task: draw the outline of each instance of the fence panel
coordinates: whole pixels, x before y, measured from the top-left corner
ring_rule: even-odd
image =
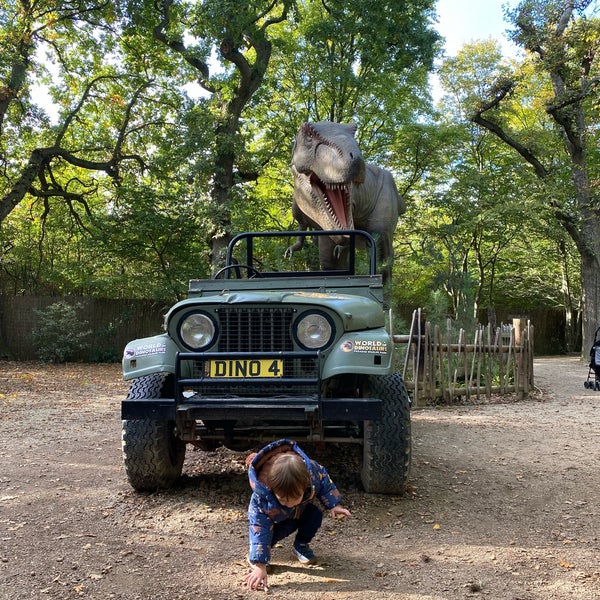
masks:
[[[38,313],[57,301],[63,301],[76,305],[81,305],[82,330],[92,330],[89,349],[82,352],[80,357],[81,361],[119,360],[123,349],[127,342],[133,339],[157,334],[162,331],[162,318],[168,307],[161,303],[145,300],[126,300],[83,297],[7,296],[0,296],[0,356],[16,360],[36,360],[37,352],[32,337],[38,321]]]
[[[432,328],[430,322],[423,322],[421,309],[414,311],[409,335],[394,335],[394,341],[404,351],[403,375],[407,388],[411,392],[414,405],[419,406],[440,401],[451,404],[464,397],[468,401],[474,399],[478,401],[484,396],[489,400],[492,395],[514,393],[520,398],[526,397],[534,386],[533,367],[534,330],[532,323],[523,319],[515,319],[512,324],[503,324],[495,328],[479,325],[473,333],[471,344],[467,340],[467,332],[461,328],[456,330],[449,318],[447,322],[445,336],[437,325]]]

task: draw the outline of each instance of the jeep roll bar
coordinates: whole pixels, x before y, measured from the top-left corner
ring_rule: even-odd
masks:
[[[275,232],[247,232],[236,235],[228,244],[226,259],[226,264],[223,270],[223,276],[226,280],[231,278],[231,272],[237,264],[242,269],[259,270],[254,263],[254,240],[258,238],[287,238],[333,236],[342,236],[349,239],[348,268],[337,270],[295,271],[293,275],[300,276],[331,275],[355,275],[357,239],[363,238],[368,252],[369,264],[369,275],[376,275],[376,246],[373,237],[367,232],[360,230],[319,230],[303,231]],[[246,241],[246,259],[238,260],[234,258],[233,253],[237,245],[241,245],[242,241]],[[290,272],[266,271],[259,271],[263,277],[290,276]]]

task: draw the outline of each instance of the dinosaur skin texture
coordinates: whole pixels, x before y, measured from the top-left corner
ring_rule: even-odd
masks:
[[[405,202],[398,192],[390,172],[365,162],[355,137],[356,125],[324,121],[312,123],[304,122],[297,132],[292,153],[291,167],[294,177],[294,187],[292,213],[301,230],[313,229],[322,230],[355,229],[367,231],[376,240],[378,269],[382,273],[384,285],[391,280],[393,260],[393,235],[400,214],[405,213]],[[345,268],[344,246],[348,243],[344,236],[320,236],[319,241],[319,256],[322,270]],[[303,247],[304,237],[299,236],[296,242],[287,251],[288,256]]]

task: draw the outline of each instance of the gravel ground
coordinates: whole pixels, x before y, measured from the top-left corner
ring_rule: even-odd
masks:
[[[303,567],[292,558],[288,543],[274,549],[275,572],[270,577],[269,597],[290,600],[346,600],[378,599],[435,600],[481,598],[499,600],[600,599],[599,483],[600,435],[600,393],[583,389],[588,367],[576,357],[536,358],[534,368],[537,392],[525,402],[508,398],[488,404],[413,410],[413,466],[409,491],[403,498],[366,494],[359,488],[357,448],[302,446],[327,467],[343,494],[353,517],[334,521],[327,519],[312,546],[322,560],[317,567]],[[140,496],[128,486],[121,463],[119,409],[129,386],[120,380],[120,365],[49,365],[3,362],[0,368],[0,599],[12,600],[55,598],[197,600],[227,600],[266,595],[244,588],[248,489],[243,463],[246,454],[222,450],[210,453],[189,450],[180,484],[171,491]]]

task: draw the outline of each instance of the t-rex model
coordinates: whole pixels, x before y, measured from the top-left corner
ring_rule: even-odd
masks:
[[[374,237],[377,247],[377,261],[385,284],[391,277],[393,258],[393,234],[400,214],[406,210],[404,200],[398,193],[391,173],[371,164],[365,163],[355,138],[356,125],[324,121],[302,124],[296,136],[292,153],[291,167],[294,177],[294,185],[292,213],[301,230],[312,229],[330,230],[345,229],[357,229],[366,231]],[[320,236],[319,241],[319,255],[322,269],[344,269],[343,246],[346,240],[341,236]],[[304,236],[299,236],[295,244],[288,248],[287,255],[291,254],[303,246]]]

